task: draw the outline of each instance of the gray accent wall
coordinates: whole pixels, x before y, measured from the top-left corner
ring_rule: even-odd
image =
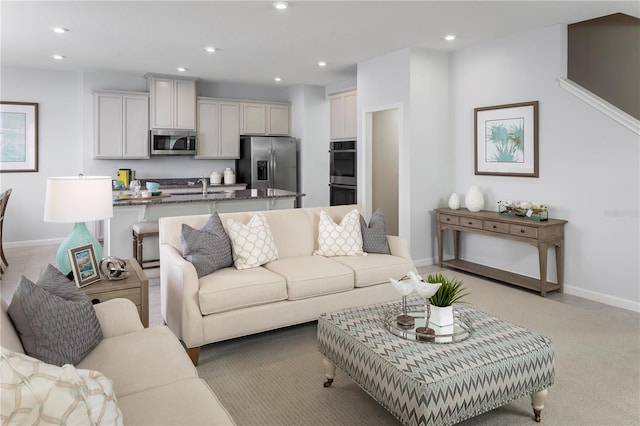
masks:
[[[640,19],[621,13],[611,15],[568,25],[568,78],[578,84],[634,117],[640,120]]]

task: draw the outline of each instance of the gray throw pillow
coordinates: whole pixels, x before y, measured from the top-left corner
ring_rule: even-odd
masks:
[[[219,269],[232,266],[233,262],[231,245],[229,237],[224,228],[217,212],[214,212],[204,225],[198,230],[193,228],[186,224],[182,224],[181,233],[181,239],[183,254],[184,258],[194,265],[198,278],[209,274]]]
[[[363,251],[367,253],[372,253],[391,254],[390,248],[388,243],[385,225],[384,217],[380,209],[377,209],[373,214],[368,225],[362,215],[360,215],[360,224],[363,241]]]
[[[61,366],[65,364],[77,364],[102,341],[102,331],[93,306],[86,294],[56,268],[49,264],[36,284],[22,276],[7,311],[19,335],[26,354],[47,363]]]

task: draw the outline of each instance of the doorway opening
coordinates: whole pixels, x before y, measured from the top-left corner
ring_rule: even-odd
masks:
[[[367,162],[370,166],[368,170],[367,182],[371,182],[369,199],[370,203],[370,212],[380,209],[384,215],[387,234],[392,235],[399,235],[400,222],[399,201],[399,181],[400,177],[399,158],[400,128],[400,110],[396,107],[367,113],[367,135],[366,139],[369,143],[370,157]]]

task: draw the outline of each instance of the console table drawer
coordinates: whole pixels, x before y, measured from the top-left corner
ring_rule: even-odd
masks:
[[[460,217],[460,225],[466,227],[477,229],[482,229],[483,227],[483,220],[481,219],[472,218],[468,217]]]
[[[509,225],[506,223],[497,222],[491,221],[484,221],[484,229],[489,231],[503,233],[508,234],[509,232]]]
[[[440,222],[454,225],[458,225],[459,223],[459,219],[457,216],[447,215],[442,214],[441,216],[440,214]]]
[[[523,236],[529,238],[538,238],[538,229],[534,227],[524,226],[511,224],[511,232],[509,232],[513,235]]]

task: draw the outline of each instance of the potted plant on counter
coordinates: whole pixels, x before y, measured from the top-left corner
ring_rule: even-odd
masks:
[[[463,282],[455,278],[449,278],[441,273],[427,275],[427,283],[441,283],[440,287],[434,295],[429,298],[431,309],[430,323],[440,326],[448,326],[453,324],[453,303],[468,303],[461,299],[470,294],[463,286]]]

